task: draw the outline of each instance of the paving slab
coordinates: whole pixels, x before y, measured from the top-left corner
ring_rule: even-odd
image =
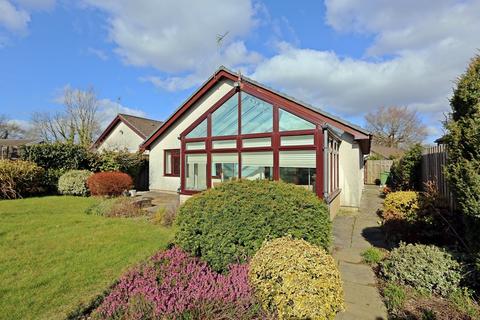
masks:
[[[337,314],[336,320],[387,320],[387,311],[376,286],[374,271],[368,266],[362,263],[361,253],[367,248],[372,246],[381,247],[386,246],[382,232],[378,224],[379,219],[376,212],[383,201],[379,196],[379,191],[378,187],[366,186],[362,196],[362,200],[359,211],[352,215],[348,214],[337,216],[334,221],[333,233],[334,235],[334,247],[333,254],[339,268],[344,286],[345,304],[345,311]]]

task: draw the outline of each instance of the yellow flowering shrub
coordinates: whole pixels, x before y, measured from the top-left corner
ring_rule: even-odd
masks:
[[[281,237],[265,243],[253,257],[250,264],[249,279],[255,291],[256,297],[260,300],[264,309],[276,314],[279,319],[334,319],[337,312],[343,310],[344,299],[342,285],[339,272],[333,259],[324,249],[311,244],[303,240],[299,240],[288,237]]]
[[[419,199],[419,193],[414,191],[400,191],[396,192],[392,192],[387,194],[384,201],[383,208],[384,218],[388,219],[388,217],[394,216],[398,219],[404,219],[410,221],[415,220],[417,214],[420,208]]]

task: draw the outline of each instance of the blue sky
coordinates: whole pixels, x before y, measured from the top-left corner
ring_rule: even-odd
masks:
[[[406,105],[419,111],[430,131],[429,141],[441,134],[439,122],[448,108],[448,100],[454,80],[465,68],[469,60],[480,46],[480,1],[437,0],[434,8],[428,0],[394,2],[378,0],[357,1],[353,0],[301,1],[213,1],[192,2],[180,0],[142,1],[87,0],[77,2],[48,0],[0,0],[0,112],[15,120],[28,121],[33,111],[52,111],[61,107],[56,101],[65,86],[80,88],[94,87],[102,103],[102,111],[106,120],[118,111],[137,114],[163,120],[176,108],[222,63],[284,92],[360,124],[366,112],[382,105]],[[216,35],[229,31],[220,49],[216,43]]]

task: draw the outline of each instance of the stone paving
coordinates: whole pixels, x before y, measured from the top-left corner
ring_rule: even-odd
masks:
[[[372,246],[385,247],[384,239],[378,223],[379,218],[376,214],[377,209],[380,207],[383,200],[379,196],[379,190],[377,186],[366,186],[363,193],[362,202],[358,212],[340,212],[334,220],[333,234],[334,232],[334,249],[333,254],[339,268],[344,285],[345,303],[345,311],[337,315],[336,320],[376,320],[387,319],[387,311],[376,286],[375,281],[375,276],[370,266],[363,264],[361,254],[365,249]]]

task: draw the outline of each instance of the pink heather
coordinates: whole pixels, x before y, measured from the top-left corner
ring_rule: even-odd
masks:
[[[156,316],[165,316],[174,317],[183,313],[199,307],[204,303],[213,304],[232,304],[237,315],[247,312],[253,303],[253,293],[248,281],[248,265],[235,264],[230,266],[228,275],[219,274],[210,269],[206,263],[190,256],[179,248],[175,247],[169,250],[157,253],[145,264],[130,271],[120,278],[119,282],[105,299],[97,311],[103,318],[109,318],[117,314],[121,314],[127,310],[130,297],[141,295],[147,301],[151,302]]]

